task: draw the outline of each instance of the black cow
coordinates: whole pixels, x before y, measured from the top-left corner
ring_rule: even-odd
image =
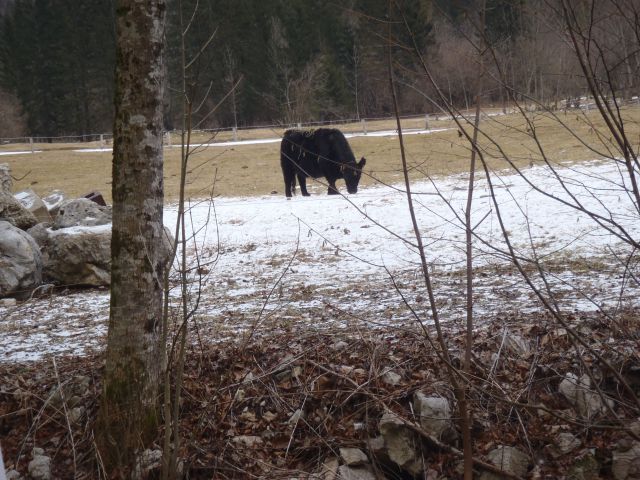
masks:
[[[366,162],[364,156],[358,163],[345,137],[339,129],[320,128],[306,131],[292,129],[285,132],[281,145],[281,164],[285,185],[286,198],[290,198],[295,190],[297,176],[303,196],[309,196],[306,186],[306,177],[314,178],[325,177],[329,185],[328,194],[339,194],[335,183],[337,179],[344,178],[349,193],[356,193],[362,170]]]

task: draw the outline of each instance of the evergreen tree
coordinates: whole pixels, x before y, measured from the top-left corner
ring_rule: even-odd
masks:
[[[113,87],[114,46],[112,5],[110,1],[89,0],[79,3],[72,0],[17,0],[10,12],[4,17],[0,31],[3,46],[0,50],[0,82],[6,90],[15,94],[21,102],[28,118],[28,129],[31,134],[41,136],[76,135],[108,131],[111,127]]]

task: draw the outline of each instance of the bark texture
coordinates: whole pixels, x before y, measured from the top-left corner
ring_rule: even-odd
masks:
[[[157,393],[164,361],[161,357],[160,332],[162,313],[162,285],[163,273],[162,226],[163,198],[162,107],[164,84],[163,50],[166,4],[164,0],[137,1],[131,0],[118,0],[116,4],[117,28],[117,52],[112,193],[113,197],[112,272],[110,314],[102,401],[99,413],[97,439],[101,457],[113,476],[122,475],[131,466],[137,452],[141,451],[150,435],[154,434],[157,426]]]

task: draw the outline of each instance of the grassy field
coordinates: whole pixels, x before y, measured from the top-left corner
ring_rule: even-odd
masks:
[[[559,164],[602,158],[611,147],[608,134],[598,134],[605,131],[603,123],[594,111],[587,115],[580,111],[559,112],[554,119],[548,114],[530,113],[531,126],[517,114],[490,116],[482,119],[480,143],[491,168],[508,168],[504,154],[520,167],[541,162],[541,154],[531,134],[532,125],[548,159]],[[215,181],[214,195],[237,196],[272,194],[283,195],[283,182],[279,164],[279,143],[275,143],[228,146],[212,146],[202,149],[192,157],[189,169],[187,193],[190,198],[201,198],[210,195]],[[101,191],[109,202],[111,195],[111,152],[76,152],[81,148],[98,148],[97,143],[67,144],[54,143],[34,145],[41,153],[0,156],[0,163],[8,163],[16,180],[14,191],[30,187],[43,196],[55,189],[63,190],[69,196],[77,196],[95,190]],[[467,171],[470,155],[469,144],[451,119],[429,121],[430,129],[447,129],[426,135],[405,135],[406,149],[413,179]],[[349,140],[357,158],[364,156],[368,159],[361,185],[368,186],[379,182],[392,183],[402,180],[398,137],[361,136]],[[179,137],[174,135],[171,147],[165,147],[165,181],[167,201],[175,201],[178,190],[180,154]],[[623,111],[627,132],[632,140],[639,137],[640,107],[629,107]],[[282,129],[252,129],[238,132],[238,140],[280,138]],[[367,132],[395,129],[394,120],[367,121]],[[425,119],[403,120],[403,129],[425,128]],[[30,150],[29,144],[0,145],[0,152]],[[338,127],[345,132],[362,132],[362,125],[357,123]],[[211,134],[194,134],[194,142],[211,142]],[[213,138],[214,142],[231,140],[231,132],[224,132]]]

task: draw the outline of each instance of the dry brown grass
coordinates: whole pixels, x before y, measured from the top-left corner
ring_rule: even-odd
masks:
[[[268,144],[208,147],[192,158],[186,194],[193,198],[207,197],[216,178],[215,193],[222,196],[264,195],[276,191],[282,196],[283,184],[279,163],[279,142]],[[111,152],[79,153],[73,149],[97,147],[94,143],[78,144],[38,144],[34,146],[43,153],[1,156],[0,162],[10,164],[14,176],[22,179],[15,182],[15,190],[31,187],[39,194],[45,195],[54,189],[61,189],[72,197],[98,189],[110,200],[111,166]],[[595,111],[588,115],[573,111],[568,113],[559,113],[557,118],[552,118],[547,114],[531,114],[530,117],[547,156],[552,162],[567,163],[601,158],[609,141],[609,134],[599,138],[598,132],[604,131],[604,125]],[[430,121],[430,127],[450,129],[426,135],[407,135],[405,139],[408,158],[414,168],[412,175],[417,178],[427,175],[441,175],[466,171],[469,159],[469,144],[459,135],[457,126],[450,120]],[[492,168],[508,168],[507,164],[494,142],[518,165],[523,166],[543,161],[528,126],[522,117],[515,115],[489,117],[480,124],[484,134],[481,143]],[[364,156],[369,160],[361,183],[366,186],[377,182],[394,183],[401,179],[398,141],[396,137],[367,137],[355,137],[349,141],[357,157]],[[165,183],[168,202],[177,199],[180,149],[175,147],[165,149]],[[631,138],[637,140],[640,134],[640,107],[629,107],[624,112],[627,122],[626,130]],[[239,132],[239,139],[276,138],[282,135],[282,130],[263,129]],[[395,124],[392,120],[367,122],[367,131],[393,129]],[[424,119],[404,120],[402,128],[424,128]],[[28,145],[0,146],[0,151],[30,150]],[[361,131],[361,124],[339,126],[344,132]],[[210,134],[195,134],[194,142],[209,141]],[[216,137],[215,141],[231,140],[231,132],[223,132]]]

